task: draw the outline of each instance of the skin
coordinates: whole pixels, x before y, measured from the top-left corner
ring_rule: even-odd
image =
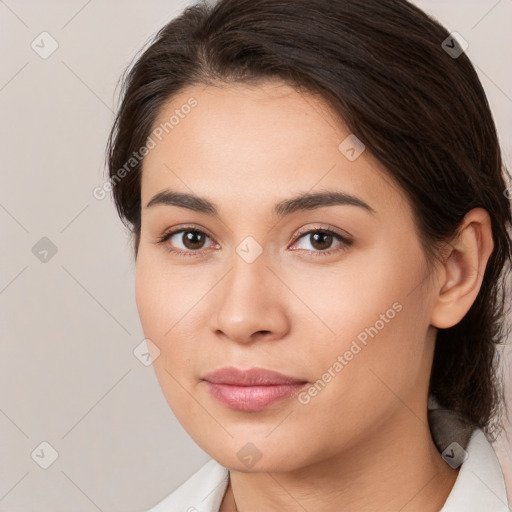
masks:
[[[459,322],[475,300],[493,244],[488,213],[481,209],[471,210],[464,220],[459,236],[446,245],[442,260],[429,272],[408,201],[368,150],[351,162],[337,148],[350,132],[319,97],[297,91],[280,82],[268,81],[255,85],[193,86],[184,90],[165,105],[154,126],[165,121],[193,95],[199,104],[145,157],[141,182],[142,228],[136,267],[136,301],[144,333],[161,351],[153,364],[165,397],[181,424],[201,448],[230,470],[230,482],[220,510],[239,512],[276,511],[439,511],[452,488],[458,472],[445,463],[432,441],[427,420],[428,387],[437,328],[446,328]],[[229,409],[210,395],[202,378],[206,373],[225,366],[269,368],[314,384],[361,333],[397,302],[403,307],[307,405],[292,397],[255,413]],[[348,204],[295,212],[281,219],[271,214],[274,204],[300,193],[336,190],[357,196],[373,208],[375,213]],[[207,198],[219,207],[217,217],[171,205],[146,206],[152,197],[166,188]],[[207,235],[194,256],[182,256],[167,249],[195,252],[185,244],[182,232],[161,244],[154,243],[170,229],[184,226],[193,226]],[[324,244],[331,254],[324,256],[309,235],[297,235],[297,231],[330,227],[353,241],[341,251],[338,238]],[[264,251],[250,264],[237,254],[236,247],[250,235]],[[262,455],[252,468],[239,459],[236,453],[250,441]]]

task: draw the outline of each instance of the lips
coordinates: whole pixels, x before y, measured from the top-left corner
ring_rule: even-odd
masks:
[[[233,367],[226,367],[204,375],[203,380],[211,395],[225,405],[231,408],[246,411],[256,411],[261,410],[279,401],[297,394],[308,382],[301,379],[290,377],[274,371],[261,368],[252,368],[248,370],[243,370]]]
[[[252,368],[248,370],[243,370],[233,367],[225,367],[210,373],[203,377],[203,380],[216,384],[222,384],[238,386],[256,386],[277,385],[303,383],[307,381],[286,376],[277,372],[260,368]]]

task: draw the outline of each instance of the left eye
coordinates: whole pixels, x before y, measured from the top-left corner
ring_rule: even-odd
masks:
[[[304,240],[307,241],[312,249],[308,247],[300,247],[300,249],[316,252],[331,253],[332,245],[335,240],[340,241],[335,247],[343,246],[340,248],[346,248],[351,242],[344,237],[330,230],[323,229],[321,230],[317,229],[315,230],[311,230],[299,236],[298,241]],[[337,248],[332,250],[338,250]]]

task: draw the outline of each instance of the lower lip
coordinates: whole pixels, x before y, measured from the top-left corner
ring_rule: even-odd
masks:
[[[270,385],[254,386],[238,386],[222,384],[216,384],[205,381],[209,392],[218,400],[225,405],[231,408],[244,411],[259,411],[279,401],[297,394],[308,383]]]

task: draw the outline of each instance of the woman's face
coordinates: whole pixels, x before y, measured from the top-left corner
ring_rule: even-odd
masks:
[[[173,98],[160,113],[154,128],[174,117],[166,130],[153,131],[155,145],[145,157],[141,183],[142,224],[136,271],[136,299],[144,333],[161,351],[153,364],[166,399],[179,421],[201,448],[226,467],[246,471],[290,471],[334,456],[364,443],[370,451],[384,425],[417,429],[419,416],[424,418],[435,333],[430,321],[433,299],[427,288],[428,272],[409,205],[379,163],[350,137],[350,133],[317,96],[300,94],[282,83],[269,81],[259,86],[190,87]],[[232,387],[207,384],[206,375],[224,367],[269,369],[306,383],[294,386]],[[340,194],[334,202],[316,199],[285,203],[301,195],[329,193]],[[178,204],[166,192],[195,196],[204,202],[188,200]],[[179,232],[157,244],[170,230]],[[281,398],[271,402],[272,391]]]

